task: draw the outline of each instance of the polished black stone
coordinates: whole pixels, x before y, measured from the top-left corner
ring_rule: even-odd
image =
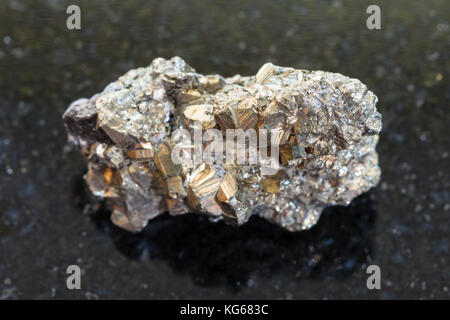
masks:
[[[381,2],[382,30],[368,30],[366,8],[372,1],[215,1],[53,1],[25,1],[6,0],[0,2],[0,298],[239,298],[319,298],[450,298],[449,219],[450,215],[449,174],[450,131],[449,126],[449,1],[385,1]],[[83,184],[86,163],[80,154],[69,147],[61,115],[72,100],[94,94],[131,68],[148,65],[157,56],[167,57],[180,56],[202,73],[237,74],[254,74],[264,62],[307,69],[333,71],[360,79],[379,97],[378,107],[383,116],[383,129],[378,147],[382,177],[380,185],[356,199],[347,207],[327,208],[317,226],[306,232],[290,233],[256,217],[241,228],[211,223],[198,215],[157,217],[141,234],[132,235],[112,225],[103,206],[94,202]],[[66,287],[66,267],[72,264],[78,264],[83,270],[81,291],[69,291]],[[83,29],[70,31],[66,27],[66,7],[73,2],[81,6]],[[366,267],[372,264],[380,265],[383,289],[371,291],[366,288]]]

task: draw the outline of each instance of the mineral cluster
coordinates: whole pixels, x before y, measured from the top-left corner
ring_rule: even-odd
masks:
[[[194,212],[208,215],[212,221],[223,220],[228,223],[240,225],[246,222],[251,215],[258,215],[291,231],[308,229],[317,222],[323,209],[331,205],[347,205],[354,198],[377,184],[381,175],[375,149],[382,124],[381,117],[376,108],[377,98],[362,82],[336,73],[300,70],[268,64],[262,66],[255,76],[235,76],[228,78],[217,75],[204,75],[197,73],[178,56],[168,60],[157,58],[148,67],[131,70],[90,99],[80,99],[72,103],[63,116],[69,135],[69,141],[83,153],[88,161],[87,184],[94,195],[104,199],[111,210],[111,219],[116,225],[133,232],[141,231],[150,220],[165,212],[176,215]],[[199,162],[186,160],[181,163],[174,161],[172,153],[179,140],[174,134],[179,128],[189,132],[215,129],[225,136],[228,128],[270,132],[269,143],[258,146],[254,153],[267,152],[273,144],[278,146],[276,157],[280,164],[272,174],[263,173],[265,163],[240,163],[229,161],[230,154],[214,154],[212,161]],[[187,144],[180,151],[191,151],[197,146]],[[209,141],[203,141],[200,149],[207,147]]]

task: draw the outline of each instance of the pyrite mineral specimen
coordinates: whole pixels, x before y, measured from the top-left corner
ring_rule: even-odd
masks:
[[[113,223],[132,232],[137,232],[144,228],[149,220],[165,212],[175,215],[191,212],[207,214],[213,221],[222,220],[239,225],[245,223],[253,213],[292,231],[308,229],[317,222],[323,208],[332,205],[347,205],[355,197],[378,183],[380,175],[377,154],[375,150],[381,128],[381,117],[376,108],[377,97],[361,82],[336,73],[300,70],[266,64],[253,76],[246,77],[237,75],[228,79],[218,75],[200,75],[178,56],[168,60],[160,58],[154,60],[149,67],[131,70],[90,99],[80,99],[72,103],[63,116],[69,135],[69,139],[86,157],[89,163],[85,179],[93,194],[108,201]],[[279,161],[279,166],[271,174],[264,173],[266,162],[242,163],[230,161],[230,154],[213,153],[212,161],[183,160],[180,164],[172,155],[180,139],[175,134],[180,128],[190,133],[200,132],[200,136],[212,128],[225,137],[231,129],[252,130],[259,133],[269,131],[269,142],[264,145],[259,137],[258,146],[250,151],[234,148],[231,156],[242,151],[248,156],[270,151],[270,157]],[[199,146],[187,143],[177,150],[183,155],[198,151]],[[211,140],[205,139],[200,143],[200,156]],[[269,149],[276,144],[277,149]]]

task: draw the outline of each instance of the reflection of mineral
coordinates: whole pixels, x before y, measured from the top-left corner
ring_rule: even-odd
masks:
[[[377,97],[359,81],[335,73],[299,70],[265,64],[255,76],[226,78],[216,75],[205,76],[197,73],[180,58],[176,57],[169,60],[155,59],[149,67],[132,70],[91,98],[74,101],[64,115],[70,141],[88,158],[89,168],[85,178],[93,194],[106,200],[112,211],[111,219],[115,224],[134,232],[141,231],[149,220],[167,211],[173,214],[196,212],[207,214],[215,221],[222,219],[229,223],[244,224],[255,213],[291,231],[307,229],[316,223],[323,208],[330,205],[346,205],[355,197],[378,183],[380,175],[375,148],[381,128],[381,116],[376,109]],[[178,164],[173,162],[171,153],[177,142],[172,134],[179,128],[194,132],[195,127],[203,131],[212,128],[220,129],[224,135],[227,129],[254,129],[259,132],[265,128],[271,133],[270,143],[279,145],[280,170],[270,175],[262,174],[262,164],[228,164],[223,158],[213,163],[194,164],[193,160]]]

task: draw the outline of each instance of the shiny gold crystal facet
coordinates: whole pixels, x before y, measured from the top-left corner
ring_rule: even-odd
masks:
[[[168,177],[166,180],[167,186],[166,184],[167,192],[168,196],[173,199],[186,197],[187,193],[183,186],[183,182],[181,176],[174,176],[172,177]]]
[[[98,166],[91,164],[89,167],[88,173],[85,176],[85,178],[88,182],[91,192],[95,195],[100,197],[111,198],[120,197],[119,189],[122,182],[121,177],[118,170],[108,167],[102,166]]]
[[[201,93],[197,90],[192,89],[188,89],[188,90],[180,92],[177,97],[178,104],[179,103],[183,105],[189,105],[195,103],[201,103],[203,99]]]
[[[222,88],[225,83],[224,79],[221,76],[217,75],[208,75],[200,78],[200,83],[204,88],[207,92],[213,93]]]
[[[270,63],[266,63],[260,68],[255,77],[256,77],[256,83],[260,84],[264,84],[275,72],[275,68],[273,64]]]
[[[243,100],[235,110],[235,119],[236,127],[245,130],[249,129],[254,127],[258,120],[258,114],[256,110],[257,102],[255,98],[248,98]]]
[[[220,185],[220,181],[212,167],[207,164],[202,164],[188,176],[187,180],[189,185],[187,202],[193,207],[199,210],[208,212],[214,215],[221,215],[222,210],[217,202],[215,197]]]
[[[205,129],[213,128],[216,125],[213,114],[213,106],[210,104],[201,104],[199,105],[191,105],[187,106],[183,113],[187,121],[187,125],[189,126],[196,121],[200,122],[202,124],[202,128]]]
[[[197,198],[202,198],[211,195],[215,195],[219,188],[220,181],[215,172],[213,168],[208,164],[202,164],[188,176],[188,183],[191,189]]]
[[[218,200],[222,202],[226,202],[235,195],[238,189],[237,181],[236,180],[232,174],[228,173],[224,176],[224,177],[220,183],[219,190],[217,196]]]
[[[138,161],[146,161],[151,160],[154,154],[152,150],[144,149],[133,149],[135,150],[131,150],[127,151],[127,155],[130,159]]]
[[[180,164],[175,164],[172,160],[171,156],[172,148],[168,143],[164,142],[159,145],[155,155],[154,156],[154,161],[156,166],[161,173],[165,176],[175,176],[181,173],[182,169]]]
[[[258,114],[256,110],[257,102],[255,98],[247,98],[242,101],[235,107],[231,105],[227,105],[222,107],[216,106],[215,119],[219,126],[222,130],[231,129],[240,129],[245,130],[249,129],[254,128],[258,120]]]

